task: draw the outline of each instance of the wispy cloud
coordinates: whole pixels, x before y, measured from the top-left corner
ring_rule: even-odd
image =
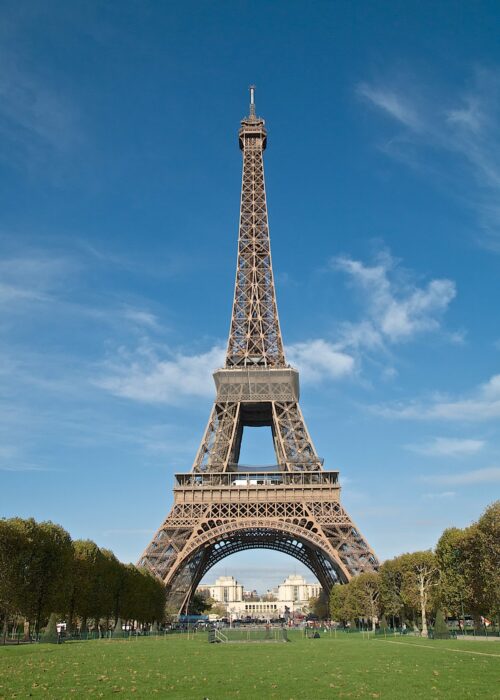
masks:
[[[315,382],[322,381],[326,378],[337,379],[352,374],[355,369],[355,361],[352,356],[341,350],[337,346],[322,339],[315,339],[310,341],[293,344],[287,348],[287,354],[289,361],[301,371],[301,378],[306,382]]]
[[[366,316],[357,323],[344,324],[342,342],[349,347],[381,348],[386,342],[395,343],[408,341],[420,333],[439,330],[441,323],[441,318],[456,294],[456,287],[454,281],[447,279],[433,279],[423,286],[419,286],[406,271],[401,270],[396,261],[389,253],[385,252],[380,254],[374,264],[370,265],[345,256],[336,257],[331,262],[332,267],[347,274],[355,287],[362,293]]]
[[[455,498],[456,492],[452,491],[442,491],[444,492],[428,493],[423,494],[423,498],[430,500],[437,500],[450,499]]]
[[[500,467],[490,467],[459,473],[444,474],[425,476],[421,477],[422,482],[446,485],[465,485],[472,484],[495,483],[500,481]]]
[[[500,252],[500,107],[500,70],[477,68],[469,87],[452,95],[447,95],[442,91],[434,96],[429,89],[417,88],[418,82],[415,78],[403,82],[390,80],[359,84],[356,89],[358,95],[372,106],[397,123],[402,131],[383,144],[382,149],[386,154],[425,172],[426,177],[438,178],[440,184],[445,183],[459,199],[475,210],[482,233],[480,242]],[[449,156],[457,161],[449,167]]]
[[[469,396],[454,398],[437,395],[432,397],[428,402],[415,400],[407,403],[401,402],[393,404],[373,406],[372,411],[380,415],[391,418],[427,420],[435,420],[477,422],[500,418],[500,374],[497,374],[471,392]]]
[[[377,86],[366,83],[361,83],[356,88],[357,94],[385,112],[404,125],[413,130],[420,130],[422,126],[421,120],[414,106],[402,95],[386,86]]]
[[[76,267],[75,261],[69,258],[58,255],[51,256],[28,250],[21,254],[6,256],[0,261],[0,309],[5,313],[18,311],[18,303],[26,304],[30,302],[49,302],[52,298],[52,294],[69,275],[75,273]]]
[[[141,326],[149,327],[151,329],[159,329],[158,317],[149,311],[126,307],[122,312],[123,318]]]
[[[53,157],[69,153],[81,139],[81,130],[79,124],[79,116],[74,106],[62,96],[62,91],[34,72],[29,72],[21,66],[16,53],[8,50],[4,45],[0,51],[2,70],[0,74],[0,156],[10,164],[29,169]]]
[[[0,463],[0,471],[9,472],[37,472],[58,471],[62,471],[51,467],[39,466],[40,465],[22,463],[4,464]]]
[[[477,453],[483,449],[485,445],[485,440],[470,439],[452,438],[437,437],[426,443],[416,444],[410,444],[405,447],[409,450],[426,456],[459,457],[468,456]]]
[[[0,446],[0,471],[20,473],[25,472],[35,472],[60,471],[42,464],[38,464],[26,458],[22,450],[17,445],[9,444],[4,444]]]
[[[0,317],[12,317],[17,319],[20,313],[33,315],[39,318],[41,312],[60,315],[65,314],[70,318],[79,317],[83,320],[94,321],[108,326],[134,328],[150,331],[162,331],[161,323],[153,312],[141,305],[141,301],[117,301],[115,291],[108,294],[104,288],[97,295],[86,283],[86,276],[90,269],[87,260],[80,255],[49,253],[27,248],[10,255],[6,253],[0,263]]]

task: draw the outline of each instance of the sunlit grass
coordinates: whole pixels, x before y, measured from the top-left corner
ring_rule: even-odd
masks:
[[[250,699],[317,700],[329,698],[458,698],[497,697],[500,666],[500,642],[444,641],[407,638],[368,639],[359,635],[323,636],[319,639],[305,639],[298,633],[290,633],[290,643],[208,644],[206,634],[200,633],[189,639],[174,635],[163,638],[141,638],[134,640],[71,642],[60,645],[37,645],[0,648],[0,698],[44,697],[49,698],[88,697],[109,697],[118,694],[143,698],[149,697],[221,700],[228,698]]]

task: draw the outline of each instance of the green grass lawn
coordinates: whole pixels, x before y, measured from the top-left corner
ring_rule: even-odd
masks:
[[[71,642],[60,645],[41,645],[0,647],[0,698],[33,698],[108,697],[118,694],[139,698],[180,698],[192,700],[258,699],[300,700],[320,700],[328,698],[392,698],[414,700],[418,698],[500,698],[500,642],[426,640],[406,637],[364,639],[359,635],[322,636],[318,639],[305,639],[292,631],[289,643],[250,643],[208,644],[206,634],[200,632],[191,639],[175,635],[164,638],[141,638],[134,640]]]

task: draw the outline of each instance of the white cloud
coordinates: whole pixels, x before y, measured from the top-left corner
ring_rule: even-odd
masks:
[[[407,449],[417,453],[429,456],[457,457],[475,454],[483,449],[485,443],[483,440],[471,439],[449,438],[437,437],[427,443],[407,445]]]
[[[477,422],[490,420],[500,417],[500,373],[491,377],[487,382],[482,384],[468,396],[454,399],[438,395],[434,397],[427,403],[417,401],[372,407],[373,411],[382,416],[393,418],[429,420],[439,420]]]
[[[148,403],[156,403],[177,404],[190,397],[213,397],[215,393],[212,372],[223,365],[225,357],[225,346],[218,344],[205,352],[194,355],[187,355],[162,348],[161,355],[147,340],[134,353],[121,348],[116,358],[106,361],[104,368],[106,372],[93,383],[117,396]],[[321,338],[297,344],[287,347],[287,356],[291,363],[299,368],[304,381],[313,383],[327,378],[338,379],[352,373],[355,368],[355,359]]]
[[[453,281],[446,279],[433,279],[426,286],[420,287],[399,275],[396,262],[389,254],[385,253],[379,257],[377,262],[371,266],[344,256],[337,257],[332,260],[332,266],[348,274],[351,280],[363,293],[368,317],[357,324],[349,324],[344,327],[343,341],[346,345],[354,347],[365,346],[369,348],[380,346],[386,341],[394,343],[409,340],[418,333],[437,330],[440,326],[440,317],[456,295],[456,288]]]
[[[495,483],[500,481],[500,467],[490,467],[476,470],[472,470],[467,472],[426,476],[421,478],[422,482],[447,485],[463,485],[489,483]]]
[[[143,402],[177,404],[187,397],[206,397],[215,395],[212,377],[213,370],[223,365],[225,348],[217,344],[206,352],[195,355],[187,355],[164,352],[169,355],[168,359],[161,359],[153,347],[145,343],[134,353],[122,350],[119,358],[106,362],[107,375],[96,380],[95,384],[115,395]]]
[[[353,373],[355,368],[355,361],[352,356],[342,351],[336,346],[322,339],[317,339],[295,344],[287,347],[287,355],[289,362],[300,370],[302,379],[306,382],[318,382],[326,378],[337,379]]]
[[[386,343],[406,342],[418,333],[440,329],[440,317],[456,294],[453,281],[436,279],[421,287],[410,281],[408,273],[402,274],[390,254],[379,255],[377,263],[371,266],[347,257],[340,257],[332,260],[332,266],[345,272],[363,292],[367,318],[355,324],[346,324],[342,327],[339,342],[333,343],[318,337],[286,347],[287,359],[300,370],[302,381],[314,383],[326,380],[335,380],[352,375],[357,371],[357,360],[362,350],[384,349]],[[146,339],[136,351],[122,350],[105,364],[105,373],[94,383],[115,395],[143,402],[176,404],[188,397],[214,396],[214,389],[211,377],[213,370],[223,364],[224,350],[221,342],[196,356],[161,348],[159,352]],[[130,308],[121,313],[130,321],[154,329],[158,326],[157,318],[149,312]],[[391,367],[384,376],[394,376],[395,372]]]

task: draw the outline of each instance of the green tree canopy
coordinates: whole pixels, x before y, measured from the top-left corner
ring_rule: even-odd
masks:
[[[42,620],[46,620],[52,612],[66,612],[70,591],[71,571],[73,559],[73,550],[70,536],[61,526],[48,522],[36,523],[34,519],[23,520],[16,518],[12,520],[20,530],[27,544],[28,549],[23,576],[23,581],[19,594],[19,609],[30,620],[35,623],[35,629],[39,631]]]
[[[99,547],[93,542],[89,540],[75,540],[73,544],[73,556],[71,590],[68,614],[68,624],[72,624],[74,615],[78,615],[82,622],[82,629],[85,629],[88,618],[93,617],[98,620],[101,614],[105,613],[101,578],[104,572],[105,559]]]
[[[20,594],[23,589],[25,572],[30,556],[30,550],[29,541],[23,528],[21,528],[17,519],[1,519],[0,524],[0,614],[3,618],[4,638],[6,634],[9,616],[21,610],[22,602]]]
[[[403,574],[402,570],[395,559],[384,561],[379,570],[379,581],[380,599],[379,599],[381,610],[387,615],[395,616],[401,618],[404,610],[404,602],[402,596]]]
[[[446,610],[452,614],[472,613],[478,626],[481,615],[497,617],[500,613],[500,500],[488,507],[478,521],[465,529],[452,528],[445,530],[436,547],[436,555],[441,574],[439,593],[441,603]]]
[[[438,593],[441,606],[451,615],[462,616],[465,610],[471,610],[473,603],[472,587],[470,585],[466,553],[469,547],[467,541],[471,534],[466,531],[458,528],[449,528],[444,531],[439,540],[436,547],[436,556],[441,575]]]

